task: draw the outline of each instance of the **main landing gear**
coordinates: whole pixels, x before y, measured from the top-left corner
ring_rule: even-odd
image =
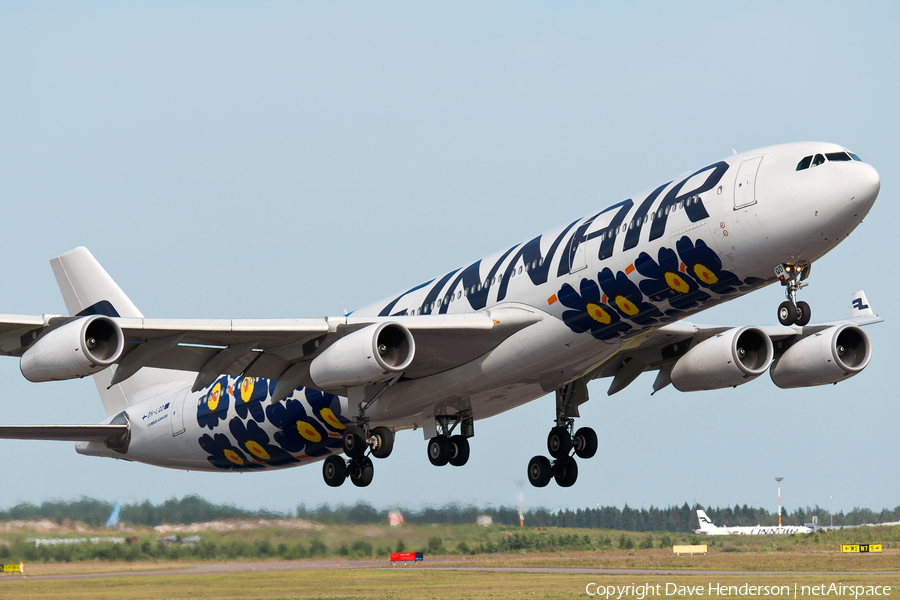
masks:
[[[778,317],[780,324],[788,326],[793,324],[804,326],[809,323],[811,316],[811,310],[809,304],[803,301],[796,301],[796,293],[808,284],[802,282],[809,276],[811,265],[808,261],[799,261],[795,263],[778,265],[775,269],[775,274],[784,286],[787,299],[778,306]]]
[[[596,432],[587,426],[574,431],[574,417],[578,416],[577,405],[587,400],[587,385],[581,380],[576,380],[557,390],[556,426],[551,429],[547,442],[548,451],[553,460],[543,456],[534,456],[528,464],[528,480],[534,487],[544,487],[553,479],[562,487],[571,487],[577,481],[578,471],[574,456],[585,459],[593,458],[598,448],[598,438]]]
[[[449,464],[455,466],[462,466],[467,463],[470,453],[468,438],[474,434],[473,419],[471,411],[465,410],[453,415],[435,415],[434,420],[434,434],[429,440],[427,446],[427,452],[429,460],[434,466],[443,466]],[[452,434],[458,425],[460,429],[460,434]],[[425,427],[431,427],[430,423]]]
[[[394,433],[386,427],[380,426],[369,431],[367,423],[364,419],[362,425],[346,427],[342,439],[344,453],[350,458],[349,462],[339,455],[331,455],[324,461],[323,470],[323,476],[326,484],[332,487],[339,487],[348,477],[356,487],[366,487],[371,483],[374,473],[374,467],[370,456],[377,458],[387,458],[392,452],[394,441]],[[366,450],[370,450],[370,455],[366,455]]]

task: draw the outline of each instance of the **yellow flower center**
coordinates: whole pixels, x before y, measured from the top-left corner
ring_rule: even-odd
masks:
[[[300,435],[311,442],[321,442],[322,437],[318,431],[310,424],[302,420],[298,420],[296,423],[296,427]]]
[[[269,454],[261,445],[256,442],[252,440],[248,440],[243,444],[249,452],[255,456],[265,461],[271,460],[271,456]]]
[[[221,394],[221,385],[217,384],[209,394],[207,398],[207,404],[210,411],[213,412],[217,409],[219,402]]]
[[[693,270],[696,275],[703,281],[708,284],[712,284],[717,283],[718,279],[714,273],[710,270],[704,266],[698,263],[694,266]]]
[[[623,296],[620,295],[615,298],[615,302],[621,311],[630,316],[636,315],[639,311],[638,307]]]
[[[587,303],[586,309],[590,317],[596,321],[606,325],[611,324],[611,318],[602,307],[593,303]]]
[[[341,430],[345,429],[345,425],[344,425],[339,421],[330,408],[324,407],[319,412],[323,420],[330,426],[335,429]]]
[[[243,465],[245,461],[236,453],[228,448],[223,451],[224,456],[232,463],[239,466]]]
[[[249,377],[245,377],[241,382],[240,391],[242,401],[245,403],[249,402],[252,396],[254,388],[254,379]]]
[[[665,275],[665,279],[668,285],[677,292],[684,294],[689,292],[690,288],[686,282],[677,274],[672,272],[667,272]]]

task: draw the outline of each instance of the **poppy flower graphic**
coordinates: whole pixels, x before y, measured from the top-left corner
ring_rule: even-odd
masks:
[[[308,456],[320,456],[331,452],[328,446],[330,441],[327,431],[316,419],[309,416],[300,401],[291,399],[266,407],[266,415],[271,423],[280,429],[274,435],[275,442],[285,450],[293,454],[302,453]]]
[[[676,242],[676,249],[681,261],[686,267],[686,271],[702,287],[710,290],[719,295],[731,295],[737,293],[737,287],[742,284],[741,280],[733,273],[722,268],[722,263],[716,252],[709,248],[701,238],[694,244],[689,237],[685,236]]]
[[[310,388],[305,388],[305,393],[307,401],[312,411],[329,431],[329,437],[340,437],[342,433],[351,422],[341,415],[340,399],[335,395]]]
[[[663,315],[656,306],[644,301],[644,297],[637,285],[629,279],[625,273],[619,271],[615,276],[610,268],[605,268],[598,276],[598,282],[604,294],[608,297],[610,304],[616,308],[623,317],[641,325],[650,325],[656,323]]]
[[[678,258],[674,250],[667,248],[660,248],[658,255],[659,263],[654,261],[649,254],[642,252],[634,262],[637,271],[646,279],[641,280],[639,284],[641,291],[653,302],[658,303],[667,299],[672,309],[666,311],[666,315],[674,315],[693,308],[708,300],[710,296],[701,290],[693,279],[680,271]]]
[[[241,450],[233,445],[227,436],[218,432],[212,438],[209,434],[205,434],[199,438],[199,443],[202,449],[210,455],[206,458],[212,465],[218,468],[228,470],[245,470],[262,468],[262,466],[249,461]]]
[[[246,419],[249,414],[256,422],[264,422],[265,418],[263,406],[263,401],[267,399],[269,390],[268,380],[254,377],[244,377],[236,380],[234,384],[233,394],[235,399],[235,408],[237,413],[242,419]]]
[[[595,339],[606,340],[615,338],[630,330],[631,326],[620,318],[617,312],[601,301],[601,292],[597,283],[590,279],[582,279],[580,285],[580,295],[570,284],[564,284],[557,295],[558,300],[566,307],[572,310],[563,311],[562,318],[565,324],[573,331],[577,333],[590,332]]]
[[[245,451],[250,461],[276,466],[300,462],[280,447],[271,444],[267,433],[255,422],[251,420],[246,424],[239,418],[233,418],[229,424],[229,430],[241,449]]]
[[[223,377],[207,388],[207,393],[198,399],[198,411],[197,415],[198,423],[201,428],[206,427],[212,430],[217,426],[220,420],[224,421],[227,417],[230,396],[227,392],[227,377]]]

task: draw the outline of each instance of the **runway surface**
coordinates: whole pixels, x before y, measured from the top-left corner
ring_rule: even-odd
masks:
[[[441,571],[562,574],[597,575],[655,575],[666,576],[755,575],[801,575],[818,574],[841,575],[879,575],[900,574],[900,571],[849,571],[831,572],[809,571],[770,571],[650,569],[544,567],[494,567],[486,565],[467,565],[449,564],[441,567],[441,563],[459,563],[453,560],[431,559],[427,564],[423,563],[391,566],[390,562],[385,560],[337,561],[333,560],[313,561],[306,560],[290,561],[243,562],[206,563],[183,568],[111,571],[88,573],[70,573],[27,575],[12,575],[0,578],[0,585],[18,581],[67,580],[192,575],[212,575],[233,573],[298,571],[303,570],[366,569],[401,569],[421,571]]]

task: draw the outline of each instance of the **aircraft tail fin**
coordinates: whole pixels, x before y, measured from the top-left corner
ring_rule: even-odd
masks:
[[[70,316],[101,314],[112,317],[143,318],[142,314],[88,250],[82,246],[49,260]],[[145,368],[120,384],[110,386],[115,366],[93,375],[107,415],[112,416],[125,409],[135,392],[152,386],[182,379],[186,376],[175,371]]]
[[[698,520],[701,532],[710,532],[716,530],[717,528],[708,517],[704,510],[697,510]]]

